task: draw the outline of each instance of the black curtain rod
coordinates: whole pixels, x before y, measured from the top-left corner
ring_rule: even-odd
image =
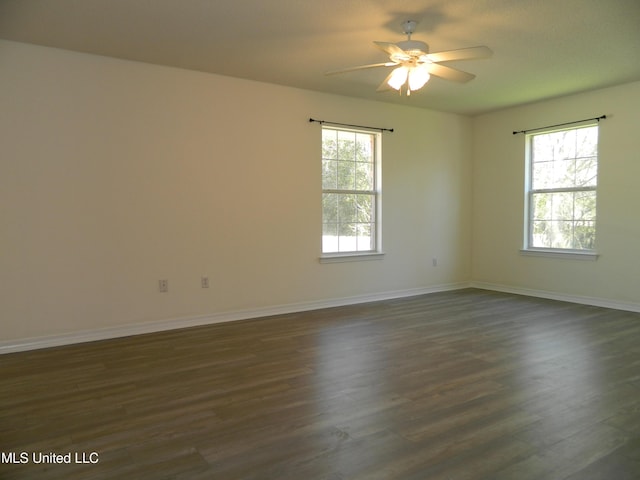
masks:
[[[333,122],[328,122],[323,120],[319,120],[311,118],[309,118],[309,122],[316,122],[322,124],[327,124],[337,126],[351,127],[358,128],[363,128],[373,130],[378,130],[382,132],[386,131],[389,132],[394,132],[394,129],[381,128],[377,127],[372,127],[357,125],[348,124]]]
[[[558,127],[586,122],[591,120],[595,120],[599,121],[602,119],[607,119],[606,115],[600,115],[602,116],[587,119],[564,123],[553,125],[526,130],[517,131],[513,131],[513,135],[522,133],[526,133],[538,130],[542,130],[550,128]]]

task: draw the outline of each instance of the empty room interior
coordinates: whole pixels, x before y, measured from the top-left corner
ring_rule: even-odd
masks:
[[[640,149],[640,4],[635,0],[540,0],[220,1],[0,0],[0,479],[479,479],[620,480],[640,478]]]

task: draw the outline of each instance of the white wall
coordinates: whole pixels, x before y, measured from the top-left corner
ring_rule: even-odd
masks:
[[[640,177],[640,82],[629,84],[474,117],[472,276],[475,282],[493,287],[530,290],[584,298],[589,304],[604,301],[633,309],[640,309],[640,191],[638,184]],[[512,135],[516,131],[599,116],[603,114],[608,118],[600,122],[599,143],[599,175],[597,217],[597,250],[600,255],[596,261],[589,261],[521,256],[518,251],[523,246],[524,183],[524,135]]]
[[[2,223],[0,258],[0,343],[19,343],[25,339],[210,315],[353,299],[363,295],[396,295],[470,281],[471,185],[471,120],[466,117],[328,95],[213,75],[0,41],[0,145],[0,219]],[[341,122],[395,128],[383,137],[383,174],[384,260],[320,265],[320,126],[308,122],[309,117]],[[157,280],[169,279],[169,293],[158,293]],[[200,276],[209,275],[212,288],[200,289]],[[438,257],[438,267],[432,267],[432,257]]]

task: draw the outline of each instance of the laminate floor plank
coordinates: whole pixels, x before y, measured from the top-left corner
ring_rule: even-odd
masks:
[[[470,289],[212,325],[0,356],[0,479],[134,479],[423,480],[620,480],[640,478],[640,314],[481,290]],[[37,463],[35,454],[72,454],[70,463]],[[98,463],[77,462],[75,456],[93,454]]]

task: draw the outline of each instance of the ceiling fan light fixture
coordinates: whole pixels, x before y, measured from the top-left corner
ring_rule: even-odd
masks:
[[[414,67],[409,71],[408,76],[409,89],[414,91],[420,89],[430,80],[430,76],[427,65],[419,65]]]
[[[409,73],[409,69],[405,66],[401,66],[395,69],[394,69],[387,83],[392,88],[399,91],[401,87],[406,83]]]

